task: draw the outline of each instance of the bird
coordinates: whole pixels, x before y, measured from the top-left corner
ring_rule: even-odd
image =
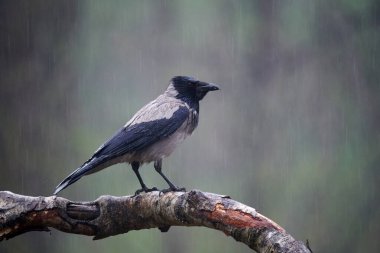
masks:
[[[148,188],[144,182],[139,172],[140,166],[145,163],[154,163],[154,168],[159,175],[164,179],[170,188],[161,191],[184,191],[186,188],[180,188],[174,185],[162,172],[162,159],[169,156],[180,143],[194,131],[198,124],[199,116],[199,103],[205,96],[208,92],[221,89],[217,84],[200,81],[192,77],[186,76],[175,76],[170,81],[166,91],[155,99],[144,106],[120,129],[111,138],[98,148],[92,156],[78,168],[70,174],[55,188],[54,195],[55,195],[84,176],[92,174],[115,164],[122,163],[129,163],[137,177],[141,187],[135,194],[157,190],[157,187]]]

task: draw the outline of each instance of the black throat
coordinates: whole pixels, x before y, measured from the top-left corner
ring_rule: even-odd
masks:
[[[199,113],[199,100],[194,96],[190,96],[178,94],[176,97],[176,98],[181,100],[189,105],[189,107],[193,109],[198,113]]]

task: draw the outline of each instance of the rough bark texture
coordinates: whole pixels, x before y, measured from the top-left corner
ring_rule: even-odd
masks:
[[[94,236],[94,239],[100,239],[134,230],[153,228],[158,228],[164,233],[172,226],[203,226],[219,230],[259,252],[310,252],[303,242],[297,241],[282,228],[271,220],[260,214],[254,209],[224,196],[194,190],[189,192],[175,192],[161,193],[157,191],[133,196],[116,197],[112,196],[102,196],[91,202],[73,202],[63,198],[54,196],[48,197],[34,197],[19,195],[5,191],[0,192],[0,240],[7,239],[29,231],[48,231],[48,226],[66,232]]]

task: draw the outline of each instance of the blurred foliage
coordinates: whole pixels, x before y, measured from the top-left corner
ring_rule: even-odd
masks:
[[[380,3],[374,0],[322,1],[302,0],[230,1],[226,0],[200,1],[102,1],[98,0],[76,1],[6,1],[0,1],[0,128],[1,189],[29,195],[49,195],[62,179],[90,156],[92,152],[130,118],[136,110],[165,90],[169,79],[174,75],[183,74],[221,84],[222,90],[218,93],[209,94],[201,104],[201,117],[198,129],[173,155],[164,161],[164,171],[179,185],[228,195],[257,209],[280,224],[301,241],[308,239],[316,252],[374,252],[379,248],[380,218],[379,186],[380,144]],[[137,231],[95,242],[90,238],[53,231],[49,233],[29,233],[0,244],[0,252],[153,252],[249,252],[248,248],[217,232],[201,228],[171,228],[167,234],[155,230]],[[102,194],[124,195],[133,193],[139,185],[128,165],[119,165],[82,179],[62,193],[64,197],[80,200],[91,200]],[[151,186],[167,187],[149,164],[142,169],[142,175]]]

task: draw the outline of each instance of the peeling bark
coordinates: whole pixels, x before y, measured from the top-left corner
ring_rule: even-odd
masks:
[[[57,196],[45,197],[35,197],[19,195],[5,191],[0,192],[0,240],[9,239],[23,233],[31,231],[49,231],[49,227],[65,232],[93,236],[95,240],[100,239],[134,230],[158,228],[163,232],[169,231],[170,226],[203,226],[219,230],[239,241],[243,242],[253,249],[258,252],[312,252],[301,242],[296,240],[277,224],[259,213],[255,209],[242,204],[225,196],[193,190],[189,192],[175,192],[161,193],[157,191],[131,196],[116,197],[112,196],[102,196],[92,202],[74,202]]]

